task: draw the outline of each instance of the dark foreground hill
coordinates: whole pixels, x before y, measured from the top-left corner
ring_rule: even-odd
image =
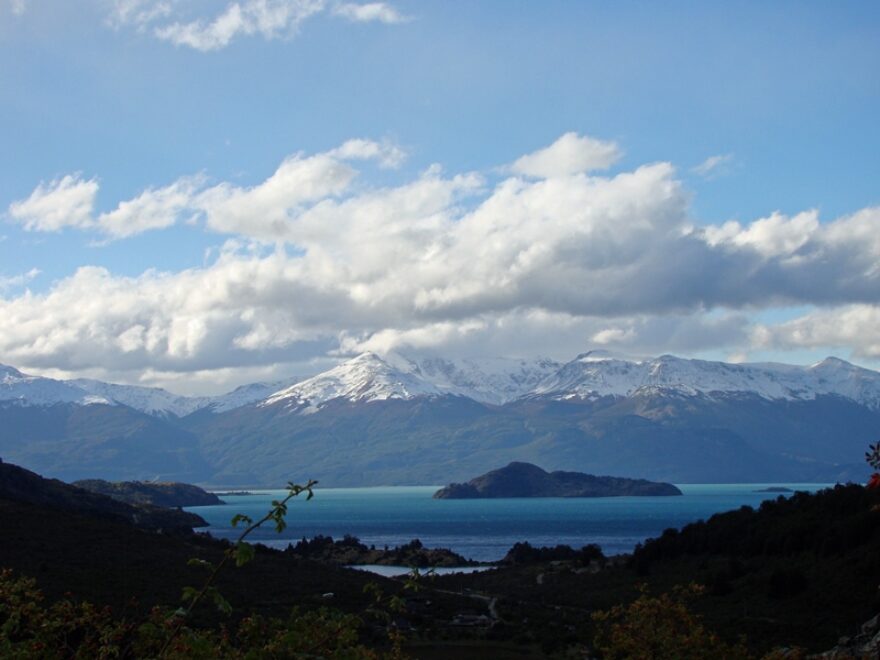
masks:
[[[433,497],[440,499],[509,498],[530,497],[573,497],[577,498],[631,496],[674,496],[683,494],[676,486],[666,483],[652,482],[647,480],[593,475],[575,472],[557,471],[549,473],[537,466],[527,463],[513,462],[503,468],[489,472],[464,483],[454,483],[437,491]]]
[[[756,510],[747,507],[664,533],[660,538],[646,542],[629,557],[609,559],[603,569],[595,562],[585,568],[582,561],[527,563],[469,576],[444,576],[437,579],[438,587],[451,590],[467,588],[496,597],[498,612],[512,631],[524,631],[522,641],[535,641],[554,651],[590,637],[589,613],[631,602],[639,596],[641,584],[652,594],[666,593],[678,586],[694,582],[706,587],[703,595],[694,599],[689,607],[704,618],[705,625],[732,643],[744,635],[752,652],[759,655],[779,646],[798,646],[815,653],[834,647],[840,638],[855,635],[862,624],[880,613],[880,492],[849,484],[812,495],[803,493],[768,501]]]
[[[114,499],[131,504],[144,504],[165,507],[187,507],[223,504],[222,500],[216,495],[194,485],[177,482],[143,482],[139,481],[111,482],[99,479],[76,480],[73,485],[86,490],[108,496]]]
[[[258,548],[253,563],[223,572],[217,586],[233,605],[235,618],[252,613],[282,615],[295,606],[310,608],[331,605],[367,617],[374,600],[363,586],[375,581],[385,593],[403,595],[403,608],[395,616],[395,626],[409,635],[408,647],[415,657],[556,657],[569,652],[584,654],[596,631],[591,614],[638,598],[643,583],[650,593],[664,593],[691,581],[705,585],[705,593],[690,604],[708,626],[733,643],[743,634],[756,655],[778,646],[799,646],[815,652],[827,649],[880,611],[880,493],[850,484],[813,495],[801,494],[764,503],[757,511],[745,507],[665,534],[640,548],[630,557],[604,559],[600,553],[574,553],[569,561],[559,547],[548,553],[534,548],[527,559],[483,573],[423,579],[419,592],[402,591],[401,584],[297,555],[321,556],[323,552],[284,552]],[[9,488],[0,495],[0,566],[35,578],[51,602],[71,592],[75,598],[112,606],[117,614],[135,618],[155,604],[177,606],[183,586],[201,584],[205,573],[187,562],[193,557],[216,562],[230,546],[202,535],[157,533],[135,527],[129,520],[86,507],[61,507],[54,499],[53,481],[30,481],[43,494],[24,501]],[[196,622],[209,626],[218,619],[206,610]]]
[[[142,529],[155,530],[164,530],[187,533],[195,527],[208,526],[204,519],[195,514],[145,503],[129,504],[110,497],[52,479],[46,479],[21,467],[0,461],[0,498],[11,501],[46,507],[65,513],[77,513],[131,524]]]

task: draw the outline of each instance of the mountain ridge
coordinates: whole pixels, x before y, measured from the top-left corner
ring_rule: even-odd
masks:
[[[93,477],[120,480],[162,479],[227,487],[268,487],[306,476],[334,486],[419,485],[461,481],[513,460],[534,463],[545,467],[681,483],[786,481],[826,483],[865,477],[862,455],[880,427],[880,374],[832,358],[807,367],[774,364],[740,365],[676,358],[623,358],[602,353],[586,353],[563,365],[549,360],[453,360],[364,354],[322,373],[267,394],[273,385],[246,386],[233,392],[239,398],[223,407],[214,401],[181,418],[173,413],[146,413],[106,397],[115,389],[92,394],[65,381],[41,380],[10,368],[0,371],[0,456],[52,476],[68,479]],[[135,406],[143,390],[123,390]]]
[[[309,378],[243,385],[223,395],[195,397],[176,395],[160,388],[114,384],[91,379],[57,380],[24,374],[13,367],[0,365],[0,402],[48,406],[57,403],[125,405],[148,414],[184,417],[202,409],[219,413],[250,405],[266,406],[281,405],[298,414],[309,414],[335,398],[358,402],[425,397],[463,396],[488,405],[502,405],[527,397],[562,399],[612,396],[629,397],[647,388],[690,395],[753,393],[770,400],[808,400],[820,395],[839,395],[873,409],[880,409],[880,373],[831,356],[808,367],[776,363],[728,363],[662,355],[653,359],[616,356],[603,351],[589,351],[564,364],[549,359],[408,357],[398,354],[363,353]]]

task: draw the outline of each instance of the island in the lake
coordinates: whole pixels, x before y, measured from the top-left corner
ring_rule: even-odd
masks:
[[[488,472],[465,483],[453,483],[437,491],[433,498],[446,499],[548,497],[603,497],[626,496],[673,496],[683,494],[674,484],[644,480],[605,476],[598,476],[576,472],[558,471],[548,472],[533,464],[521,462],[512,462],[506,467]]]
[[[791,489],[786,487],[781,487],[775,486],[761,489],[754,491],[757,493],[790,493],[795,492]]]

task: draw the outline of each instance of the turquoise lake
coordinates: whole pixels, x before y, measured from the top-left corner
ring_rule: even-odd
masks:
[[[609,555],[631,551],[636,544],[661,533],[665,528],[676,527],[745,505],[758,506],[764,500],[779,497],[778,493],[756,492],[770,486],[812,491],[825,487],[821,484],[773,484],[678,485],[684,495],[675,497],[557,498],[457,500],[436,500],[431,498],[437,487],[407,487],[316,489],[312,501],[299,498],[291,501],[287,518],[288,528],[280,535],[268,526],[254,533],[250,539],[279,549],[304,537],[310,538],[319,534],[336,538],[352,534],[368,545],[393,547],[417,538],[427,547],[445,547],[477,561],[493,561],[501,558],[515,542],[525,541],[537,546],[565,544],[577,547],[596,542]],[[233,514],[244,513],[257,520],[271,508],[271,500],[285,496],[285,491],[258,491],[248,495],[223,496],[226,505],[189,508],[210,522],[209,532],[216,537],[231,538],[239,533],[229,525]]]

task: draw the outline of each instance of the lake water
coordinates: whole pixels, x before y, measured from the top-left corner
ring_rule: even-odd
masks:
[[[314,498],[307,502],[303,496],[291,501],[287,518],[288,528],[279,536],[268,523],[249,538],[280,549],[304,537],[322,535],[340,538],[346,534],[357,536],[364,544],[394,547],[418,538],[426,547],[444,547],[478,561],[499,560],[515,542],[526,541],[536,546],[565,544],[578,548],[591,542],[600,545],[606,555],[630,552],[636,544],[661,533],[665,528],[676,527],[745,505],[756,507],[764,500],[779,497],[778,493],[756,492],[770,486],[812,491],[826,486],[821,484],[774,484],[678,485],[684,494],[677,497],[555,498],[440,500],[431,498],[437,487],[403,487],[316,489]],[[234,538],[240,532],[230,527],[230,520],[235,513],[246,514],[257,520],[271,508],[271,500],[284,497],[285,491],[259,491],[249,495],[221,496],[226,505],[189,508],[210,522],[209,533],[222,538]]]

